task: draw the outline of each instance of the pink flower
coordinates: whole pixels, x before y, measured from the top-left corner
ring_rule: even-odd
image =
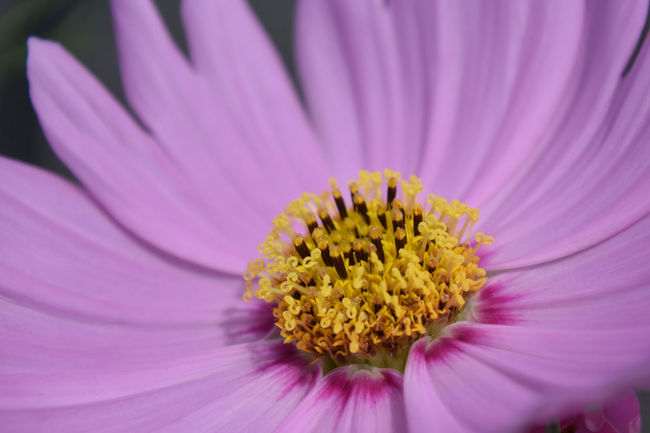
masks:
[[[308,431],[517,432],[534,423],[548,423],[602,404],[615,394],[643,383],[650,377],[650,247],[650,103],[650,54],[645,46],[629,74],[621,75],[639,37],[647,6],[645,1],[482,2],[408,1],[302,1],[298,8],[296,36],[298,64],[308,110],[303,109],[272,46],[243,1],[184,0],[182,9],[192,61],[188,61],[173,43],[150,1],[114,0],[113,7],[124,88],[136,122],[95,79],[58,44],[33,38],[29,42],[28,72],[33,103],[48,141],[83,185],[78,186],[37,169],[5,159],[0,159],[0,426],[9,432],[119,432]],[[468,300],[461,313],[435,336],[427,334],[401,352],[407,357],[404,371],[353,362],[323,374],[322,363],[278,338],[270,303],[242,301],[244,271],[268,233],[274,217],[304,191],[320,193],[333,175],[343,183],[361,171],[386,168],[421,177],[425,190],[481,208],[480,229],[496,239],[477,253],[489,279],[472,299],[457,291],[456,307]],[[453,238],[451,216],[438,215]]]

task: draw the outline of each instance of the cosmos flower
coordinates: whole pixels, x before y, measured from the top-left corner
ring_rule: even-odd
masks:
[[[644,1],[586,2],[302,1],[297,11],[296,50],[306,109],[302,106],[269,40],[243,1],[184,0],[182,6],[191,62],[175,46],[150,1],[115,0],[112,4],[125,94],[137,121],[59,44],[33,38],[29,42],[28,72],[32,101],[50,144],[79,180],[80,186],[21,163],[0,159],[0,360],[0,424],[13,432],[162,431],[308,431],[517,432],[536,424],[558,422],[647,381],[650,376],[649,166],[650,54],[645,46],[628,74],[621,76],[639,37],[647,7]]]

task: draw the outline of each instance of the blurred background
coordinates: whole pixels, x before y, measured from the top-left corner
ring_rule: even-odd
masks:
[[[124,97],[121,88],[108,0],[0,0],[0,154],[43,167],[72,179],[72,175],[51,151],[41,131],[29,99],[25,70],[26,48],[26,39],[32,35],[59,41],[78,58],[124,103]],[[298,92],[292,48],[294,0],[248,0],[281,53]],[[182,49],[187,50],[179,15],[179,0],[155,0],[172,34]],[[643,412],[643,432],[650,433],[650,393],[639,393]]]

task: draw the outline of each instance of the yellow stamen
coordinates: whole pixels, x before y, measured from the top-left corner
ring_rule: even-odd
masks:
[[[385,170],[386,198],[381,193],[381,173],[360,172],[359,178],[348,182],[352,206],[348,208],[335,180],[330,180],[332,191],[319,195],[305,193],[287,206],[285,212],[274,219],[274,229],[257,250],[265,257],[251,262],[244,276],[246,286],[245,300],[257,297],[275,305],[274,316],[286,343],[295,342],[297,347],[318,357],[327,355],[336,363],[388,358],[409,347],[412,342],[453,319],[469,298],[481,288],[486,279],[484,270],[478,266],[479,258],[476,254],[480,246],[491,244],[494,239],[479,232],[470,243],[474,226],[478,219],[478,211],[456,200],[450,201],[432,194],[426,197],[430,207],[417,198],[422,190],[422,182],[413,175],[406,182],[398,172]]]

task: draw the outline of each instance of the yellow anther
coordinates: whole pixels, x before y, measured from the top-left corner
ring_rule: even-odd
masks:
[[[318,356],[328,356],[339,364],[349,357],[371,359],[381,353],[394,354],[425,334],[427,329],[452,319],[470,296],[480,289],[485,281],[485,270],[479,267],[476,252],[479,246],[492,244],[493,238],[473,231],[479,212],[456,200],[448,201],[432,194],[421,200],[422,183],[415,175],[404,181],[399,172],[385,170],[383,178],[380,172],[361,172],[358,179],[348,182],[350,196],[342,194],[335,179],[330,179],[331,191],[319,195],[305,193],[290,203],[285,212],[274,219],[272,232],[257,249],[263,257],[250,263],[245,273],[245,300],[250,300],[253,295],[275,305],[274,316],[285,342],[293,342],[302,350]]]

